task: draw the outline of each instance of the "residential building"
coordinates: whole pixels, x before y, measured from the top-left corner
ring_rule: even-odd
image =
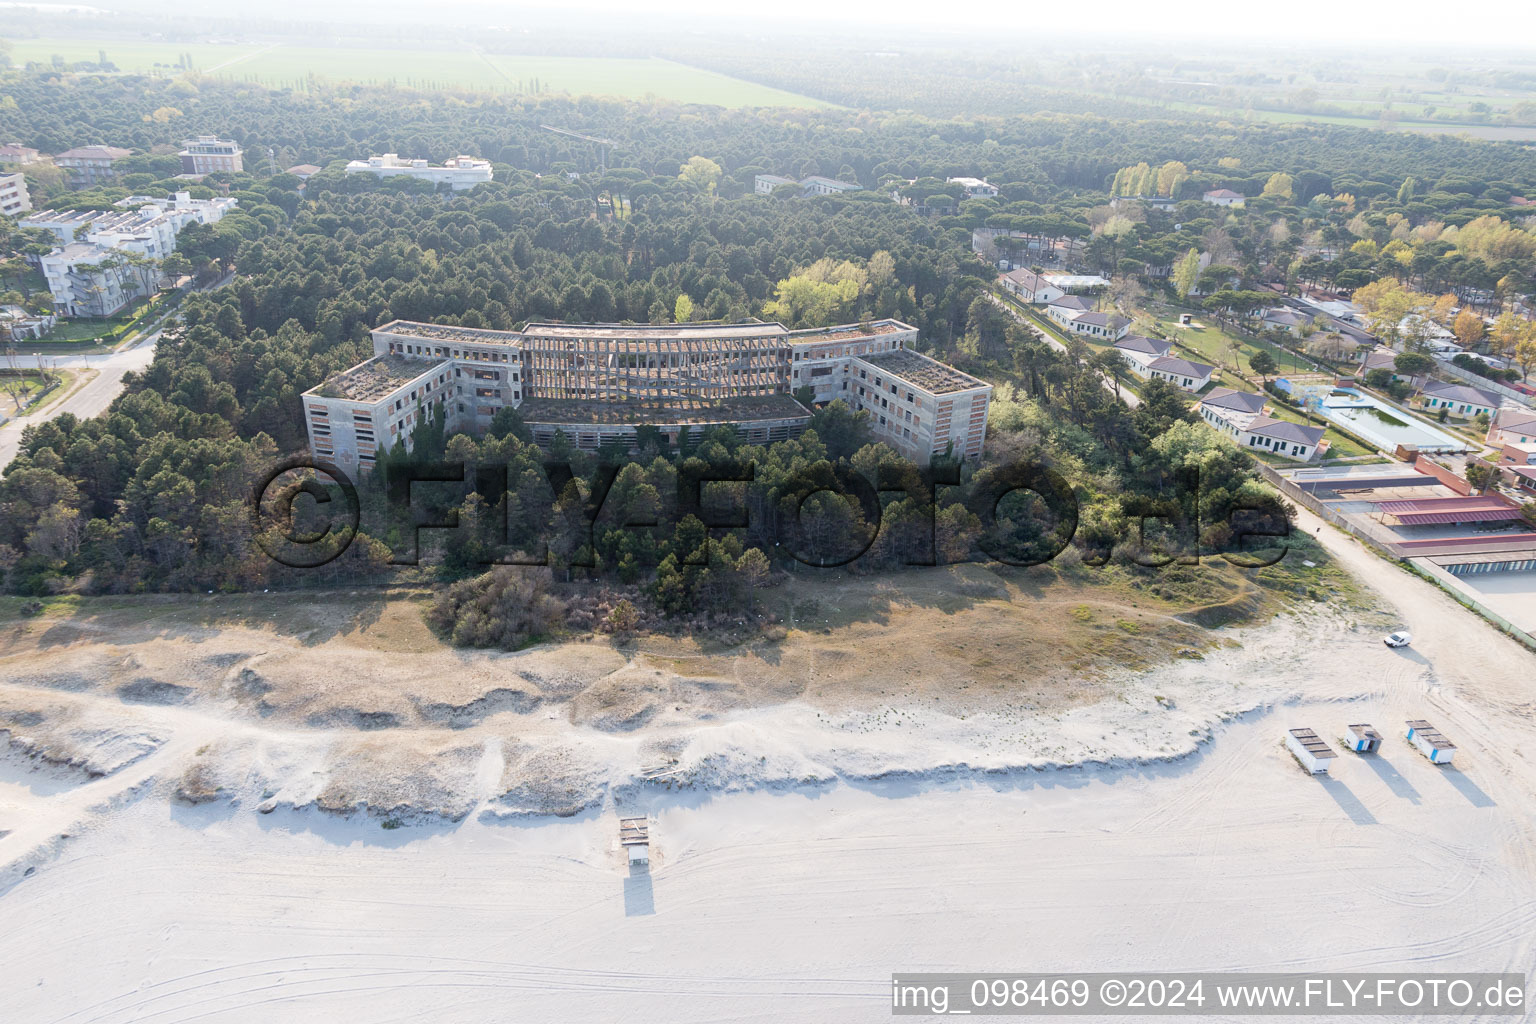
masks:
[[[1048,316],[1064,327],[1073,319],[1082,314],[1093,310],[1093,304],[1088,300],[1076,295],[1064,294],[1048,301],[1046,311]]]
[[[770,174],[757,174],[754,179],[754,191],[758,194],[770,194],[779,186],[797,184],[794,180],[786,177]]]
[[[130,197],[116,204],[120,209],[109,211],[41,211],[21,221],[21,226],[48,229],[59,240],[59,247],[39,261],[56,309],[60,315],[103,317],[113,315],[136,296],[150,294],[161,279],[156,264],[174,251],[178,233],[192,223],[215,224],[239,202],[231,196],[200,201],[181,191],[170,198]]]
[[[308,164],[299,164],[286,169],[286,173],[299,178],[302,182],[323,170],[319,166]]]
[[[1536,412],[1528,409],[1499,409],[1491,421],[1486,438],[1488,445],[1502,445],[1515,444],[1519,445],[1536,444]]]
[[[1296,336],[1301,336],[1305,330],[1313,325],[1314,319],[1292,308],[1276,307],[1265,310],[1261,319],[1261,326],[1266,329],[1285,331]]]
[[[1065,322],[1064,326],[1068,332],[1099,341],[1116,341],[1126,336],[1131,325],[1131,320],[1115,314],[1089,311],[1081,313]]]
[[[808,388],[813,405],[841,398],[857,410],[868,410],[872,435],[920,465],[948,452],[962,459],[980,459],[992,386],[909,349],[917,330],[894,320],[790,332],[778,323],[638,325],[529,323],[516,332],[394,321],[373,330],[374,356],[302,395],[311,445],[316,454],[346,471],[371,469],[379,451],[402,441],[409,450],[412,430],[431,402],[441,401],[449,430],[482,433],[500,408],[516,408],[538,444],[550,444],[563,432],[579,450],[634,446],[641,426],[655,428],[672,444],[685,432],[732,424],[749,443],[765,444],[799,435],[811,414],[792,394]]]
[[[1199,402],[1198,409],[1202,419],[1219,432],[1229,437],[1240,447],[1264,450],[1294,461],[1311,461],[1326,447],[1321,443],[1327,427],[1295,424],[1269,416],[1265,395],[1218,387],[1213,389]]]
[[[131,155],[131,150],[101,145],[90,145],[71,149],[55,156],[54,163],[68,172],[71,185],[78,189],[87,188],[114,180],[116,176],[115,162]]]
[[[965,190],[967,198],[989,198],[998,197],[999,191],[996,186],[989,183],[983,179],[972,177],[947,177],[945,183],[958,184]]]
[[[1049,283],[1067,293],[1092,293],[1108,288],[1111,283],[1108,279],[1098,275],[1075,274],[1056,272],[1047,272],[1041,275]]]
[[[1209,365],[1173,356],[1162,356],[1144,364],[1134,361],[1129,362],[1134,371],[1144,378],[1150,380],[1163,380],[1186,392],[1196,393],[1209,384],[1214,368]]]
[[[243,171],[242,148],[234,141],[220,139],[214,136],[203,135],[185,141],[179,155],[184,173],[202,175],[214,173],[239,173]]]
[[[1471,419],[1483,413],[1491,417],[1501,404],[1500,398],[1495,394],[1463,384],[1429,381],[1423,385],[1421,392],[1425,408],[1429,410],[1447,409],[1451,415]]]
[[[380,178],[395,176],[406,176],[440,185],[447,184],[454,190],[465,190],[494,179],[490,161],[462,155],[449,159],[441,166],[433,166],[423,159],[401,160],[397,154],[389,153],[384,155],[349,162],[346,167],[347,174],[370,173]]]
[[[1013,295],[1025,303],[1049,303],[1064,296],[1065,292],[1044,277],[1029,269],[1021,268],[999,276],[999,284],[1005,292]]]
[[[1242,194],[1223,188],[1205,192],[1202,196],[1204,202],[1214,205],[1226,207],[1234,206],[1241,207],[1245,205],[1245,198]]]
[[[9,164],[19,166],[26,166],[40,162],[42,158],[38,150],[29,148],[13,142],[8,144],[0,145],[0,164]]]
[[[858,184],[816,175],[801,179],[800,183],[808,195],[829,195],[855,191],[862,191],[863,187]]]
[[[1200,401],[1197,408],[1201,416],[1209,425],[1240,443],[1243,434],[1257,417],[1265,412],[1267,401],[1263,394],[1244,392],[1224,387],[1215,387]]]
[[[32,209],[29,193],[23,173],[12,173],[10,174],[0,174],[0,215],[19,218]]]
[[[1326,428],[1322,426],[1311,426],[1275,419],[1267,415],[1260,415],[1251,422],[1239,441],[1240,446],[1267,450],[1273,454],[1297,461],[1310,461],[1320,451]]]
[[[1114,348],[1125,360],[1144,369],[1156,360],[1171,355],[1173,345],[1168,341],[1136,335],[1127,335],[1115,343]]]

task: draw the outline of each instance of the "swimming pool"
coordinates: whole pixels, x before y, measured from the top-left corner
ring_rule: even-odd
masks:
[[[1352,388],[1333,388],[1315,398],[1320,414],[1387,452],[1395,451],[1398,445],[1407,444],[1428,452],[1466,450],[1470,443],[1414,419],[1402,412]]]

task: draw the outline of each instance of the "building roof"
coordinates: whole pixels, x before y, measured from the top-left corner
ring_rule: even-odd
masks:
[[[772,174],[757,174],[754,180],[770,182],[776,185],[787,184],[795,184],[794,180],[783,176]]]
[[[116,160],[131,155],[131,150],[115,147],[99,145],[89,145],[70,149],[57,155],[54,159],[93,159]]]
[[[1250,433],[1287,442],[1316,446],[1325,434],[1326,427],[1298,424],[1261,415],[1255,418],[1246,429]]]
[[[1446,401],[1460,402],[1465,404],[1487,406],[1496,410],[1502,402],[1497,395],[1468,385],[1441,381],[1428,381],[1421,390],[1425,394]]]
[[[1074,322],[1104,327],[1116,330],[1129,325],[1131,321],[1126,318],[1113,314],[1098,312],[1085,312],[1074,318]]]
[[[1318,760],[1336,758],[1335,752],[1311,728],[1294,728],[1288,731],[1303,747],[1310,754]]]
[[[1203,192],[1203,198],[1239,199],[1244,198],[1243,194],[1224,188]]]
[[[393,356],[375,356],[329,379],[304,394],[325,398],[343,399],[368,404],[375,402],[410,382],[446,367],[448,361],[431,361]]]
[[[857,358],[931,394],[943,394],[987,386],[985,382],[921,354],[904,348]]]
[[[838,325],[822,328],[803,328],[788,332],[787,339],[793,345],[800,345],[857,340],[885,334],[906,331],[916,331],[915,327],[894,319],[887,318],[879,320],[855,324]]]
[[[300,164],[287,168],[286,173],[304,177],[312,176],[320,172],[321,168],[315,165],[307,164]]]
[[[1449,525],[1458,523],[1511,521],[1520,517],[1518,508],[1496,495],[1475,495],[1462,497],[1392,500],[1377,503],[1378,510],[1397,519],[1400,524],[1406,526]]]
[[[1362,366],[1363,370],[1368,371],[1376,369],[1385,369],[1395,371],[1395,361],[1397,353],[1388,350],[1378,349],[1368,354]]]
[[[1099,275],[1087,275],[1046,272],[1041,275],[1046,282],[1064,290],[1071,290],[1077,288],[1091,288],[1108,287],[1111,282]]]
[[[1521,409],[1500,409],[1496,414],[1494,422],[1495,428],[1501,430],[1526,430],[1530,432],[1536,432],[1536,411]]]
[[[1209,376],[1214,369],[1212,366],[1176,357],[1163,357],[1154,360],[1148,364],[1149,369],[1155,370],[1170,374],[1201,379]]]
[[[1251,393],[1223,387],[1217,387],[1204,397],[1199,404],[1248,413],[1260,413],[1268,402],[1262,393]]]
[[[800,184],[805,185],[816,184],[840,190],[863,190],[861,185],[819,175],[812,175],[801,179]]]
[[[1043,282],[1042,278],[1033,271],[1027,268],[1020,268],[1002,275],[1006,279],[1013,282],[1023,288],[1033,291],[1038,291]]]
[[[945,182],[959,184],[966,188],[973,189],[980,187],[994,188],[997,187],[982,179],[971,177],[948,177]]]
[[[1351,724],[1347,726],[1348,730],[1360,739],[1371,739],[1380,740],[1381,736],[1371,725],[1363,723],[1358,724]]]
[[[522,335],[529,336],[581,339],[645,340],[674,338],[725,339],[780,337],[787,335],[787,330],[777,322],[738,324],[726,324],[715,322],[652,325],[602,324],[575,324],[531,322],[524,326]]]
[[[1092,304],[1076,295],[1065,295],[1049,301],[1048,306],[1084,312],[1092,310]]]
[[[1311,322],[1312,318],[1291,309],[1279,308],[1271,308],[1265,312],[1263,318],[1264,322],[1280,324],[1286,326],[1300,326]]]
[[[1455,750],[1455,746],[1434,727],[1428,722],[1424,720],[1411,720],[1406,722],[1407,726],[1414,731],[1415,737],[1424,739],[1428,745],[1437,750]]]
[[[1113,347],[1121,351],[1142,353],[1160,357],[1165,356],[1172,350],[1172,344],[1166,341],[1138,335],[1128,335],[1115,343]]]

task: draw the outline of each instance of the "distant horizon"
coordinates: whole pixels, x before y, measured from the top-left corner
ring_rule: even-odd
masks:
[[[485,0],[452,0],[434,6],[428,18],[418,5],[393,0],[364,4],[357,0],[273,1],[258,16],[234,4],[209,3],[192,17],[282,28],[278,23],[298,21],[378,26],[422,25],[445,29],[481,27],[514,30],[521,20],[542,31],[564,24],[579,33],[583,15],[600,15],[623,24],[646,18],[690,25],[703,34],[747,32],[794,36],[821,27],[855,30],[854,38],[874,37],[897,30],[906,35],[921,27],[925,35],[907,40],[913,50],[960,42],[1010,43],[1021,39],[1085,41],[1124,49],[1142,43],[1188,40],[1191,44],[1262,47],[1266,50],[1374,53],[1405,47],[1404,59],[1433,62],[1465,54],[1531,54],[1530,45],[1511,43],[1507,34],[1483,31],[1446,39],[1443,12],[1423,0],[1397,6],[1391,23],[1382,24],[1377,3],[1305,0],[1289,5],[1283,20],[1231,6],[1213,17],[1208,6],[1189,3],[1164,4],[1154,8],[1127,0],[1104,0],[1095,6],[1092,23],[1053,15],[1043,26],[978,20],[936,23],[933,6],[905,0],[888,3],[859,2],[830,8],[813,0],[780,0],[770,16],[735,15],[702,0],[654,0],[640,5],[622,0],[588,0],[555,12],[543,5],[508,5]],[[32,11],[44,16],[103,17],[104,25],[80,25],[84,31],[113,31],[112,16],[166,18],[164,7],[144,0],[100,0],[93,4],[0,0],[0,8]],[[1481,24],[1513,23],[1523,9],[1508,0],[1496,0],[1482,7]]]

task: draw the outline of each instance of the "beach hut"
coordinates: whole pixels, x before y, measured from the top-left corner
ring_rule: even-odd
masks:
[[[1304,728],[1289,729],[1285,742],[1288,748],[1302,766],[1313,774],[1327,773],[1335,756],[1334,752],[1312,729]]]
[[[628,864],[649,864],[649,853],[648,820],[645,816],[619,819],[620,833],[620,845],[626,851]]]
[[[1454,757],[1456,749],[1434,726],[1423,720],[1407,721],[1407,738],[1425,756],[1434,763],[1441,764],[1450,762]]]
[[[1381,736],[1370,724],[1352,724],[1347,726],[1348,734],[1347,738],[1350,749],[1356,752],[1367,753],[1374,753],[1378,751],[1381,741]]]

